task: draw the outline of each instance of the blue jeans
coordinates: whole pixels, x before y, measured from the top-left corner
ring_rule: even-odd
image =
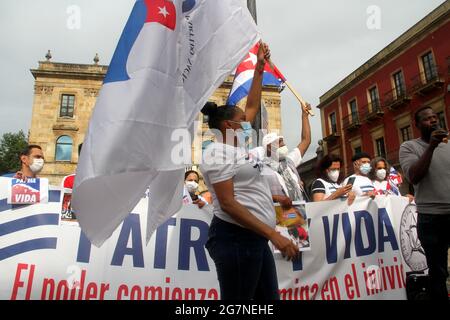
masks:
[[[425,251],[426,258],[429,269],[431,298],[434,300],[448,300],[448,295],[446,281],[448,274],[448,249],[450,245],[450,214],[443,215],[425,214],[418,213],[418,237]]]
[[[209,238],[206,244],[207,249],[216,266],[217,274],[220,287],[221,300],[279,300],[278,283],[275,264],[272,252],[268,244],[268,240],[261,236],[249,230],[214,217],[212,220],[209,231]]]

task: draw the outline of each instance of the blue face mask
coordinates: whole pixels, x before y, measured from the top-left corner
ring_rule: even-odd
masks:
[[[243,147],[248,147],[250,143],[250,139],[252,136],[252,127],[250,122],[246,121],[245,121],[238,122],[241,126],[242,130],[240,130],[236,131],[236,135],[240,146]],[[233,122],[238,123],[237,121],[230,121]]]
[[[371,165],[369,163],[365,163],[360,166],[360,171],[363,175],[367,175],[371,170]]]

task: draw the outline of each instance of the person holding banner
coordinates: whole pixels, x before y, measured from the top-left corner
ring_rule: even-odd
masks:
[[[279,296],[277,276],[273,254],[268,244],[269,240],[287,257],[294,258],[299,254],[296,245],[275,230],[275,213],[269,187],[261,173],[261,164],[251,158],[245,147],[246,130],[250,125],[248,120],[259,107],[261,95],[262,75],[266,59],[271,56],[266,44],[262,44],[258,50],[256,67],[251,90],[245,113],[237,106],[218,106],[213,103],[207,103],[201,112],[208,116],[208,125],[216,135],[216,142],[212,143],[203,151],[203,162],[200,167],[207,187],[213,195],[214,216],[211,222],[206,247],[215,264],[220,287],[221,299],[247,299],[279,300]],[[249,106],[249,100],[255,103]]]
[[[400,195],[400,191],[398,189],[389,179],[388,171],[390,173],[390,167],[388,163],[385,159],[381,157],[377,157],[371,161],[371,166],[372,168],[369,174],[369,178],[371,179],[377,195]]]
[[[19,179],[26,180],[29,178],[36,178],[38,173],[41,172],[44,166],[44,155],[42,149],[39,145],[28,145],[20,154],[19,158],[21,163],[21,170],[15,174],[14,178]]]
[[[302,181],[298,173],[297,168],[302,162],[303,157],[307,150],[311,142],[311,130],[309,120],[309,115],[308,111],[311,110],[311,106],[308,103],[302,110],[302,127],[301,140],[296,148],[290,152],[284,141],[284,137],[273,132],[268,134],[263,137],[262,143],[264,150],[259,150],[255,152],[255,156],[261,159],[266,166],[268,170],[265,170],[265,176],[270,186],[272,194],[273,201],[279,203],[284,206],[290,206],[293,201],[305,201],[309,200]]]
[[[418,214],[417,230],[419,239],[424,249],[427,262],[429,269],[431,298],[438,300],[448,300],[446,281],[448,274],[448,248],[450,244],[450,196],[449,192],[450,180],[450,147],[448,143],[448,132],[440,127],[438,117],[431,107],[427,106],[415,111],[415,124],[422,134],[420,138],[404,142],[400,147],[399,156],[400,163],[407,179],[414,185]]]
[[[208,203],[202,196],[197,194],[199,187],[200,176],[199,175],[197,171],[193,170],[190,170],[185,172],[185,186],[189,194],[193,204],[196,204],[200,209],[204,207],[204,206],[209,204]]]
[[[370,156],[366,152],[361,152],[355,154],[352,158],[354,170],[355,173],[345,179],[343,184],[345,185],[352,184],[352,191],[355,192],[356,196],[369,196],[373,198],[376,196],[376,193],[372,182],[368,176],[372,168]]]
[[[348,197],[349,204],[351,204],[355,197],[355,193],[351,191],[353,186],[349,184],[342,186],[341,185],[343,178],[341,169],[343,162],[341,158],[332,154],[324,156],[318,164],[316,170],[317,179],[312,183],[311,191],[314,202],[318,201],[331,200]]]

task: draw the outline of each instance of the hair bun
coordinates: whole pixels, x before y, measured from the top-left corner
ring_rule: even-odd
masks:
[[[210,116],[217,112],[218,108],[217,104],[213,102],[210,102],[208,101],[201,110],[201,112],[205,115]]]

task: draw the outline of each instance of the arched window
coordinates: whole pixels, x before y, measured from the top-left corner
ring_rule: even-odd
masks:
[[[62,136],[57,139],[56,144],[56,155],[55,157],[56,161],[71,161],[72,155],[72,149],[73,141],[71,137],[67,136]]]

